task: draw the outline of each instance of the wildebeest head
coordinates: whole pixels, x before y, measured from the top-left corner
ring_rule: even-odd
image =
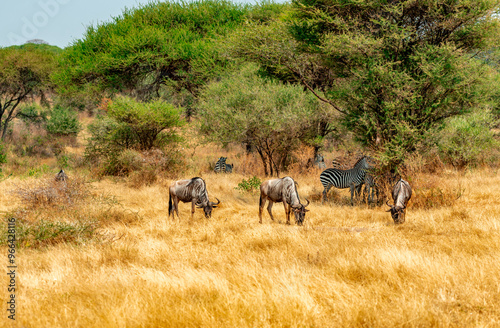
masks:
[[[198,208],[202,208],[204,211],[205,216],[207,219],[211,217],[212,211],[212,209],[216,207],[220,204],[220,200],[219,200],[216,198],[218,202],[217,203],[209,201],[204,203],[198,204],[197,205]]]
[[[295,216],[295,220],[297,225],[303,225],[303,224],[305,217],[305,213],[310,210],[305,209],[309,204],[310,203],[308,199],[305,200],[307,200],[307,204],[305,205],[301,204],[294,206],[292,206],[292,209]]]
[[[403,207],[399,206],[394,206],[389,204],[387,200],[386,204],[391,208],[386,212],[390,212],[395,224],[400,224],[405,222],[405,212],[406,206]]]

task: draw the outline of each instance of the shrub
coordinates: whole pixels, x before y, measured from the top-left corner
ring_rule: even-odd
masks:
[[[47,120],[47,110],[42,107],[36,103],[30,103],[32,104],[27,104],[21,107],[17,115],[18,118],[20,119],[28,126],[32,124],[39,125],[44,124]]]
[[[183,121],[180,117],[180,109],[160,100],[144,103],[138,102],[132,98],[126,97],[118,97],[108,105],[108,115],[119,123],[120,131],[119,135],[123,137],[129,144],[127,148],[133,148],[143,150],[148,150],[154,147],[160,148],[176,138],[175,128],[183,125]],[[120,141],[118,137],[115,141]]]
[[[453,118],[446,122],[445,127],[437,133],[437,146],[440,156],[444,162],[451,164],[455,167],[464,168],[478,165],[485,161],[492,150],[499,147],[499,143],[495,140],[494,135],[491,129],[498,123],[490,112],[477,112],[471,114]]]
[[[88,127],[90,134],[85,152],[85,158],[98,170],[97,174],[110,175],[127,175],[134,171],[141,170],[147,167],[152,167],[155,172],[169,166],[164,163],[173,164],[178,159],[176,146],[180,139],[176,132],[184,123],[180,116],[180,109],[161,101],[156,101],[148,103],[140,103],[131,98],[120,97],[112,102],[108,102],[106,115],[99,118]],[[148,162],[147,158],[154,153],[157,158],[152,162]]]
[[[46,128],[49,133],[54,135],[65,136],[69,136],[71,135],[76,136],[81,130],[81,125],[78,120],[77,113],[74,111],[64,107],[58,105],[53,109],[49,119],[47,123]]]
[[[242,182],[238,183],[238,186],[234,188],[241,191],[251,192],[256,191],[257,191],[262,183],[262,181],[257,177],[255,176],[247,180],[243,179]]]
[[[79,202],[83,201],[90,196],[90,189],[83,179],[76,177],[74,177],[65,182],[56,181],[52,178],[38,180],[31,184],[28,182],[17,186],[12,192],[20,198],[26,208],[33,208],[57,206],[72,206]]]

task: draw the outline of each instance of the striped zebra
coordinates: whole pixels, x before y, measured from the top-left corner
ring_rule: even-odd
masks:
[[[333,168],[324,170],[320,176],[320,181],[324,187],[322,204],[327,196],[328,191],[330,190],[332,186],[341,189],[350,188],[351,194],[351,205],[353,205],[353,200],[355,192],[358,193],[360,184],[364,184],[366,172],[370,167],[367,156],[362,156],[355,164],[353,168],[346,170],[342,170]]]
[[[374,201],[374,197],[376,196],[378,203],[379,195],[379,190],[374,177],[371,174],[367,173],[365,177],[365,179],[364,184],[365,184],[363,200],[366,196],[366,202],[369,203]]]
[[[214,172],[217,173],[225,173],[226,171],[226,163],[227,157],[220,157],[216,163],[215,165]]]

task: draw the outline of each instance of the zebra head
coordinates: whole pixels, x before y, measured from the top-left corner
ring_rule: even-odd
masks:
[[[197,204],[198,209],[199,208],[202,208],[204,211],[205,216],[208,220],[210,218],[212,213],[212,209],[216,207],[220,204],[220,200],[217,199],[217,203],[209,201],[208,201],[204,203]]]
[[[298,205],[294,206],[292,206],[292,209],[295,216],[295,220],[297,225],[303,225],[303,224],[305,217],[305,213],[309,211],[310,210],[305,209],[309,204],[310,203],[308,199],[306,199],[307,203],[306,205],[301,204],[299,203]]]
[[[374,163],[372,158],[366,155],[362,157],[355,163],[354,168],[358,168],[364,170],[368,170],[372,167]]]

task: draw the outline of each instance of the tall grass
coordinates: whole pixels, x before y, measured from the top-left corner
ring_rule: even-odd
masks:
[[[319,200],[312,202],[303,227],[285,224],[283,205],[277,203],[273,209],[277,221],[272,222],[266,212],[262,224],[258,223],[258,194],[241,192],[233,187],[250,176],[242,174],[212,174],[207,167],[201,175],[206,180],[210,198],[218,197],[222,202],[209,221],[199,211],[191,221],[189,204],[180,203],[180,219],[168,218],[168,180],[161,180],[138,189],[124,181],[103,180],[92,183],[93,189],[112,197],[123,205],[115,212],[89,205],[81,208],[103,223],[96,228],[96,233],[109,237],[85,243],[55,243],[43,248],[21,247],[18,251],[19,280],[18,301],[18,324],[27,327],[301,327],[429,327],[492,327],[500,325],[499,241],[500,217],[500,177],[488,170],[463,173],[446,172],[431,178],[443,190],[456,190],[458,178],[463,194],[451,204],[443,203],[436,206],[419,206],[420,187],[416,188],[403,225],[395,226],[385,207],[349,206],[332,202],[323,206]],[[300,197],[312,199],[323,191],[316,172],[293,175],[298,182]],[[429,180],[431,176],[415,174],[414,185]],[[341,200],[349,198],[348,191],[336,191],[334,199]],[[7,286],[7,276],[1,275],[0,286]],[[13,188],[13,183],[0,186],[4,188]],[[5,315],[0,321],[7,324]]]

